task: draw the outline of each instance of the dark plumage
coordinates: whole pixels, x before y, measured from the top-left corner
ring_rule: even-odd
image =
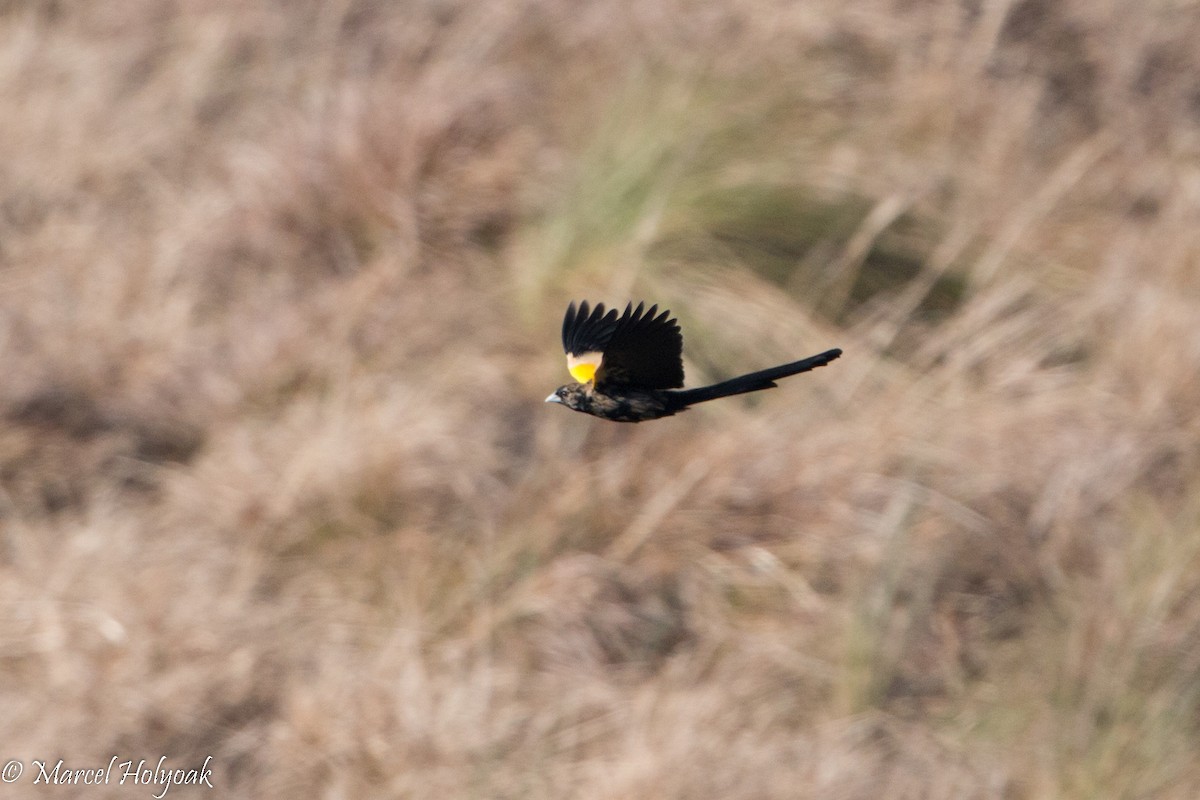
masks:
[[[843,351],[835,348],[805,359],[737,377],[708,387],[683,390],[682,337],[677,321],[666,310],[659,314],[657,304],[646,310],[642,302],[634,309],[629,303],[621,316],[598,303],[593,310],[585,300],[578,307],[572,302],[568,307],[562,327],[562,337],[570,372],[577,382],[562,386],[545,401],[560,403],[572,409],[614,421],[638,422],[672,415],[696,403],[774,387],[779,379],[820,367],[839,357]]]

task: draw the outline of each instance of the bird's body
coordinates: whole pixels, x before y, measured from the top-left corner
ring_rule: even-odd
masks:
[[[799,361],[744,375],[710,386],[683,391],[682,338],[677,322],[667,310],[657,315],[657,305],[644,312],[643,302],[635,310],[630,303],[621,316],[599,304],[592,310],[585,300],[578,308],[571,302],[564,319],[562,334],[570,372],[578,381],[561,387],[545,401],[564,404],[571,409],[613,421],[637,422],[669,416],[700,402],[776,387],[778,379],[820,367],[839,357],[842,351],[836,348]]]
[[[614,421],[637,422],[672,415],[684,407],[672,408],[670,395],[667,391],[631,389],[619,392],[605,393],[598,391],[591,382],[585,384],[573,383],[561,387],[547,402],[560,402],[572,409]]]

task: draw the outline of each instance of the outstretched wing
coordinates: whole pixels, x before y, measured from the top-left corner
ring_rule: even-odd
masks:
[[[563,321],[562,334],[564,349],[567,355],[569,373],[580,383],[586,383],[593,379],[602,362],[603,354],[617,327],[618,317],[616,310],[606,311],[602,303],[591,310],[586,300],[581,302],[578,311],[574,302],[570,303]]]
[[[580,383],[594,379],[598,385],[619,385],[653,389],[677,388],[683,385],[682,336],[676,320],[670,317],[670,311],[658,313],[656,305],[647,310],[642,302],[635,310],[630,303],[619,318],[615,309],[606,312],[602,303],[591,309],[584,300],[577,310],[573,302],[569,307],[563,325],[563,340],[571,373]]]

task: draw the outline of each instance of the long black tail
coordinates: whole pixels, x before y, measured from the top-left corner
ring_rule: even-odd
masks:
[[[677,411],[694,404],[725,397],[776,387],[775,380],[801,373],[826,365],[839,357],[842,353],[841,349],[835,348],[801,360],[737,377],[710,386],[687,390],[670,392],[671,411]]]

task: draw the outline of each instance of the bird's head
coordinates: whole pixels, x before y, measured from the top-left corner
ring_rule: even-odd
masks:
[[[546,398],[545,402],[562,404],[576,411],[583,410],[586,404],[586,387],[579,383],[570,383],[560,387],[552,394]]]

